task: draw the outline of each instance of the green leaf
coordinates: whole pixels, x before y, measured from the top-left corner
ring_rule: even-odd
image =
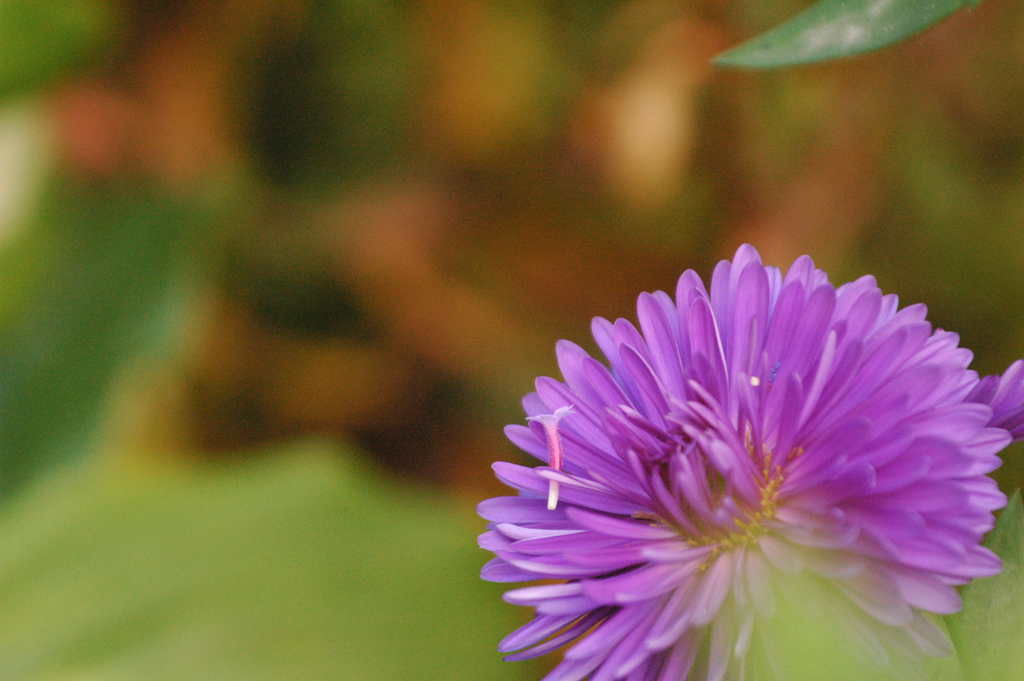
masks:
[[[966,677],[955,646],[950,655],[938,657],[926,657],[924,661],[927,677],[931,681],[965,681]],[[952,639],[947,624],[942,617],[935,615],[928,616],[943,632],[948,639]]]
[[[20,485],[47,464],[85,449],[67,446],[87,436],[93,428],[112,376],[128,358],[153,344],[179,268],[184,242],[194,224],[203,223],[195,207],[184,201],[137,188],[88,189],[64,183],[53,188],[44,200],[44,207],[36,225],[12,246],[23,261],[35,263],[32,272],[18,275],[28,289],[15,301],[4,301],[12,316],[0,330],[0,495]]]
[[[866,681],[899,681],[922,678],[924,674],[933,681],[963,681],[955,658],[946,658],[941,662],[920,659],[919,655],[891,643],[885,628],[869,618],[828,580],[806,571],[792,576],[778,571],[771,577],[775,588],[775,611],[771,618],[758,624],[756,634],[761,643],[752,647],[752,664],[757,671],[756,678],[785,679],[792,681]]]
[[[515,626],[516,609],[501,602],[493,586],[479,580],[478,570],[487,557],[475,544],[476,523],[460,503],[383,478],[334,446],[307,444],[271,454],[251,453],[243,463],[189,470],[103,468],[94,464],[35,483],[0,512],[0,677],[7,681],[88,681],[321,681],[325,679],[510,680],[534,675],[529,665],[503,663],[496,643]]]
[[[1018,681],[1024,677],[1024,601],[1024,512],[1019,491],[1016,491],[984,545],[1002,558],[1003,568],[1000,574],[987,578],[972,580],[962,591],[964,605],[960,612],[947,618],[951,635],[969,681]]]
[[[110,42],[115,32],[114,3],[98,0],[3,0],[0,4],[0,100],[35,88],[94,57]]]
[[[821,0],[783,24],[715,57],[713,61],[717,66],[748,68],[771,68],[817,62],[846,57],[878,49],[898,42],[927,28],[966,4],[964,0]]]

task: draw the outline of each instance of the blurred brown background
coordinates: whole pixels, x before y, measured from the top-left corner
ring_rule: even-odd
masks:
[[[589,348],[589,318],[631,316],[640,290],[673,289],[684,268],[704,275],[745,240],[757,246],[766,262],[784,267],[805,252],[838,283],[871,272],[904,302],[926,302],[934,325],[959,331],[982,373],[998,372],[1024,352],[1021,291],[1024,268],[1024,16],[1013,2],[989,0],[894,48],[842,62],[764,73],[712,69],[710,56],[791,16],[803,3],[754,0],[626,1],[378,0],[137,0],[112,5],[110,38],[92,60],[49,85],[44,97],[63,179],[84,195],[154,191],[201,209],[190,218],[204,224],[189,251],[201,283],[182,348],[145,390],[152,410],[142,437],[204,457],[229,457],[249,446],[324,430],[355,442],[398,474],[447,486],[479,498],[497,491],[488,462],[516,456],[500,426],[522,419],[518,401],[539,374],[557,374],[552,345],[565,336]],[[1000,481],[1019,486],[1024,470],[1012,449]]]

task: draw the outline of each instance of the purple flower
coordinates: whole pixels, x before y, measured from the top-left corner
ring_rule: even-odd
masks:
[[[966,401],[987,404],[993,409],[993,415],[990,425],[1006,429],[1011,435],[1014,441],[1024,440],[1024,360],[1017,360],[1000,376],[988,376],[981,379],[968,397]]]
[[[600,363],[570,341],[559,341],[556,351],[564,382],[542,377],[523,403],[530,424],[505,428],[512,443],[551,466],[526,467],[498,461],[493,470],[520,495],[483,501],[477,511],[491,523],[479,544],[497,555],[482,570],[483,579],[502,582],[548,580],[505,593],[507,602],[534,607],[537,617],[500,642],[510,661],[533,657],[572,643],[547,681],[753,678],[750,667],[770,644],[772,619],[789,575],[802,575],[835,597],[844,620],[868,648],[939,656],[949,651],[949,642],[924,613],[948,614],[961,608],[955,585],[1000,571],[999,559],[978,544],[1006,499],[986,474],[1000,465],[997,453],[1012,440],[1006,428],[1020,427],[1024,366],[980,383],[956,334],[931,328],[923,304],[897,310],[896,295],[883,296],[870,275],[835,289],[806,256],[797,260],[786,274],[762,265],[756,250],[746,244],[714,270],[710,295],[693,270],[681,276],[674,301],[663,292],[639,296],[640,332],[626,320],[594,319],[592,332],[610,367]]]

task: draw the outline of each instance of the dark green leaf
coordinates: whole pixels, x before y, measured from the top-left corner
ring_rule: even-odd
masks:
[[[964,0],[822,0],[785,23],[718,56],[712,61],[719,66],[750,68],[769,68],[817,62],[850,56],[878,49],[898,42],[925,29],[966,4]]]
[[[14,316],[0,332],[0,494],[17,486],[47,463],[77,450],[66,445],[90,431],[113,374],[129,356],[148,345],[162,318],[159,313],[167,303],[183,239],[200,219],[187,203],[145,191],[123,189],[89,190],[62,185],[50,192],[32,238],[17,247],[36,258],[38,271],[21,276],[30,288],[18,302],[9,304]]]
[[[973,580],[962,591],[964,606],[960,612],[948,618],[949,629],[968,678],[972,681],[1017,681],[1024,677],[1024,601],[1024,510],[1018,490],[1012,497],[985,544],[1003,560],[1003,571],[994,577]]]
[[[4,0],[0,5],[0,100],[33,88],[84,62],[96,54],[109,42],[115,31],[114,3],[97,0]]]
[[[8,503],[0,517],[0,677],[7,681],[50,679],[124,681],[320,681],[332,679],[506,680],[534,676],[530,665],[503,663],[495,645],[514,625],[515,609],[501,602],[495,590],[477,577],[486,556],[476,547],[474,519],[455,502],[384,479],[335,448],[307,445],[269,456],[252,453],[246,463],[200,470],[104,469],[94,465],[38,482]]]

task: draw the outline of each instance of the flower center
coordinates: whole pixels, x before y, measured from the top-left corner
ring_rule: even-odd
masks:
[[[784,479],[781,469],[777,468],[770,475],[766,475],[766,480],[761,490],[759,506],[744,513],[742,517],[733,517],[735,529],[725,531],[716,529],[701,537],[689,540],[692,544],[701,546],[716,545],[712,555],[756,542],[758,538],[769,530],[763,524],[773,518],[778,504],[778,491]]]
[[[711,546],[712,550],[699,568],[704,571],[722,553],[757,543],[758,538],[770,530],[765,525],[774,518],[779,502],[779,490],[785,479],[783,466],[777,465],[773,466],[771,452],[765,452],[759,481],[760,497],[756,506],[737,509],[739,513],[733,514],[732,527],[704,524],[700,526],[701,534],[696,537],[690,536],[685,540],[693,546]],[[787,462],[800,455],[802,451],[795,448],[786,458]]]

